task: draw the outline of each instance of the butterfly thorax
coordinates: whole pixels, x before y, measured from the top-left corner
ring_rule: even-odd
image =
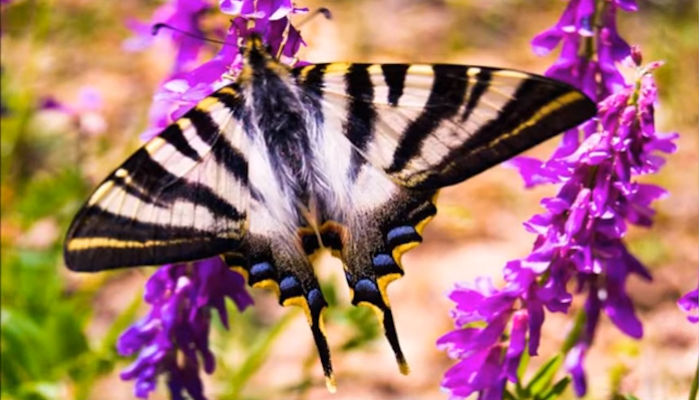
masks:
[[[253,148],[251,153],[259,156],[250,160],[250,168],[253,173],[259,173],[264,179],[253,180],[257,190],[262,194],[261,208],[272,213],[271,217],[280,221],[304,225],[310,223],[304,219],[313,193],[318,193],[314,186],[319,179],[319,171],[314,170],[313,155],[311,138],[318,122],[305,111],[308,107],[301,98],[298,88],[294,83],[288,67],[273,59],[261,45],[254,40],[250,40],[245,55],[245,66],[239,82],[246,99],[245,114],[249,120],[245,131]]]

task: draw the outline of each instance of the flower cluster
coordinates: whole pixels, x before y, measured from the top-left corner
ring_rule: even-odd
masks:
[[[201,365],[206,373],[214,371],[214,359],[208,347],[211,308],[216,309],[224,325],[228,326],[224,299],[231,298],[241,310],[253,303],[244,287],[244,279],[238,274],[228,269],[220,257],[189,263],[162,266],[149,280],[146,287],[145,299],[152,307],[150,313],[123,333],[118,342],[119,353],[125,356],[138,353],[137,360],[120,375],[126,380],[136,379],[135,395],[145,399],[154,388],[159,375],[166,374],[171,397],[181,399],[185,391],[194,399],[204,399],[199,372]],[[152,42],[152,27],[162,23],[172,30],[168,35],[176,52],[172,73],[157,90],[150,113],[149,129],[141,136],[147,140],[158,135],[162,130],[208,94],[229,83],[230,76],[236,76],[242,67],[242,61],[238,46],[252,33],[259,34],[270,47],[272,52],[286,62],[294,62],[293,58],[303,42],[298,32],[291,24],[289,15],[307,11],[293,6],[290,0],[219,0],[219,10],[234,17],[224,36],[224,44],[215,56],[208,61],[197,65],[205,44],[202,23],[203,16],[214,7],[204,0],[171,0],[155,11],[149,23],[127,22],[137,35],[124,43],[127,50],[141,50]]]
[[[657,154],[674,152],[677,134],[663,134],[656,131],[654,124],[654,105],[657,99],[657,91],[651,72],[659,63],[641,67],[641,55],[625,43],[616,32],[614,17],[617,6],[631,11],[637,5],[628,1],[571,0],[558,25],[537,36],[532,42],[537,53],[552,49],[563,39],[562,55],[546,73],[581,88],[599,101],[597,118],[566,134],[562,144],[547,162],[523,158],[512,162],[529,186],[545,182],[562,184],[556,196],[541,200],[545,211],[525,223],[526,229],[537,236],[531,253],[524,258],[508,262],[504,270],[505,287],[497,289],[486,279],[478,279],[474,285],[458,285],[449,296],[457,304],[453,312],[456,329],[438,340],[438,347],[448,350],[448,355],[460,361],[446,373],[442,385],[455,398],[462,398],[479,391],[479,399],[501,399],[506,381],[518,382],[515,370],[526,346],[530,355],[537,355],[545,312],[568,312],[573,298],[570,282],[575,282],[575,292],[584,294],[583,323],[574,325],[562,350],[565,355],[564,366],[573,378],[575,392],[581,397],[587,392],[583,364],[587,350],[592,344],[599,318],[603,311],[623,333],[635,338],[642,337],[643,329],[625,288],[627,278],[634,274],[650,281],[649,272],[627,249],[623,241],[628,225],[651,226],[654,211],[649,204],[667,194],[662,187],[637,182],[635,176],[657,172],[665,160]],[[628,54],[628,64],[636,66],[638,78],[631,86],[623,81],[615,63]],[[594,40],[597,56],[581,51],[590,47],[587,40]]]
[[[592,99],[602,99],[625,85],[624,79],[615,64],[628,56],[631,47],[619,36],[616,27],[616,12],[618,8],[628,11],[637,11],[637,6],[635,0],[617,0],[606,2],[591,0],[571,0],[557,24],[536,36],[532,41],[533,51],[538,55],[544,55],[550,52],[562,41],[562,48],[559,59],[547,70],[546,75],[569,83],[578,87]],[[601,83],[596,80],[599,76]]]
[[[158,374],[167,373],[168,386],[173,398],[182,398],[182,392],[186,391],[193,399],[204,399],[201,381],[199,377],[200,357],[205,372],[212,373],[215,367],[214,358],[208,347],[211,309],[215,309],[224,326],[229,328],[225,301],[227,297],[235,302],[240,311],[253,303],[245,289],[244,277],[228,269],[221,258],[212,258],[207,260],[184,264],[165,265],[149,278],[144,295],[145,300],[152,308],[149,314],[130,327],[120,336],[117,346],[119,354],[126,356],[139,352],[137,359],[120,375],[125,380],[136,379],[135,392],[136,397],[146,398],[155,388]]]
[[[128,24],[136,35],[126,41],[124,47],[128,50],[140,50],[153,42],[153,27],[159,23],[180,30],[169,32],[171,42],[177,53],[172,72],[163,82],[156,91],[149,115],[149,127],[142,135],[142,139],[147,140],[155,136],[171,123],[182,115],[208,94],[231,82],[226,76],[236,76],[242,66],[242,58],[238,47],[246,37],[253,33],[260,35],[270,47],[273,54],[279,56],[283,61],[294,62],[294,57],[303,42],[298,30],[292,26],[290,16],[294,14],[305,13],[308,9],[295,7],[290,0],[270,0],[264,1],[242,0],[219,0],[219,11],[234,17],[229,27],[224,29],[223,40],[224,44],[215,56],[206,62],[198,64],[199,54],[206,44],[203,38],[204,33],[201,27],[206,11],[212,9],[208,2],[200,0],[172,0],[156,10],[147,24],[129,20]],[[202,36],[201,40],[192,36]],[[162,29],[155,33],[167,31]]]

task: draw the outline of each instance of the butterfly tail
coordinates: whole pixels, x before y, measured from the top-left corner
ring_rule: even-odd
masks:
[[[369,307],[374,311],[383,327],[385,335],[391,346],[396,358],[399,369],[402,374],[408,374],[410,370],[400,346],[397,333],[394,322],[393,316],[387,300],[380,290],[377,282],[366,278],[357,281],[353,287],[353,294],[352,303],[356,305]]]
[[[268,243],[263,244],[249,238],[246,242],[244,248],[245,253],[230,253],[225,256],[225,260],[229,267],[241,273],[247,280],[251,287],[268,289],[274,292],[278,297],[279,303],[284,306],[297,306],[303,310],[311,329],[314,342],[320,358],[328,390],[332,393],[337,389],[331,361],[330,352],[324,328],[323,314],[328,305],[321,291],[308,259],[304,255],[293,252],[284,252],[284,257],[274,257]]]

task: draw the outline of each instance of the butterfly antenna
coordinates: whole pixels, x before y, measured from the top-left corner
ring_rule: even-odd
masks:
[[[238,45],[236,44],[208,37],[183,30],[173,26],[166,23],[157,23],[152,26],[151,31],[152,35],[155,36],[158,34],[161,29],[168,29],[182,34],[186,36],[208,42],[226,45],[234,46],[238,47]]]
[[[312,20],[320,14],[324,16],[327,20],[331,20],[332,19],[332,15],[329,9],[324,7],[320,7],[309,14],[303,20],[298,23],[296,27],[300,28],[304,25]]]

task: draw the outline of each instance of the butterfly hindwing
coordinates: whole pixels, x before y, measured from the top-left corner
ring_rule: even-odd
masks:
[[[242,104],[234,85],[224,88],[208,97],[133,154],[128,160],[108,176],[95,191],[72,223],[65,242],[65,260],[69,268],[86,272],[118,267],[158,264],[199,259],[218,255],[237,247],[244,233],[248,201],[248,173],[245,155],[246,139],[238,119]]]

